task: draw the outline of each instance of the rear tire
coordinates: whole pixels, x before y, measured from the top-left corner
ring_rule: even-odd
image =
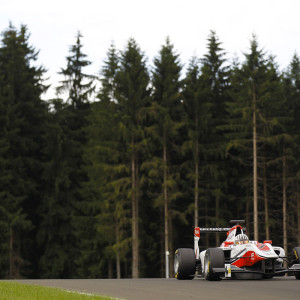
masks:
[[[190,280],[194,278],[194,276],[196,269],[196,259],[195,254],[193,249],[187,248],[180,248],[175,251],[174,266],[175,278],[179,279],[180,280]]]
[[[204,261],[204,278],[207,280],[212,281],[216,281],[221,279],[219,274],[217,274],[213,273],[213,268],[224,268],[225,262],[225,258],[223,250],[218,248],[208,248],[205,254]]]
[[[293,251],[295,258],[296,264],[300,264],[300,247],[295,247],[293,250]],[[300,280],[300,271],[296,272],[295,273],[295,278],[298,280]]]

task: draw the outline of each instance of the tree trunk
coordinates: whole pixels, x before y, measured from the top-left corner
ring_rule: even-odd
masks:
[[[116,225],[116,242],[118,246],[117,248],[116,259],[117,278],[118,279],[122,278],[121,277],[121,272],[120,257],[120,253],[119,244],[120,240],[119,233],[119,225],[117,220]]]
[[[217,191],[216,196],[216,210],[215,214],[216,218],[216,227],[219,227],[219,201],[220,203],[219,191]],[[218,232],[216,235],[216,247],[219,247],[220,245],[220,236]]]
[[[165,277],[165,263],[164,265],[165,257],[165,252],[164,229],[164,209],[163,205],[160,209],[160,227],[159,225],[160,233],[160,277],[163,278]]]
[[[287,254],[287,207],[286,188],[286,159],[284,155],[283,160],[283,173],[282,177],[283,183],[282,181],[283,187],[283,191],[282,189],[283,195],[283,247],[286,254]],[[286,262],[284,262],[285,268],[286,266]]]
[[[113,278],[113,264],[111,259],[108,259],[108,278],[111,279]]]
[[[252,83],[252,98],[253,104],[252,102],[253,108],[253,117],[252,121],[253,131],[253,197],[254,227],[254,240],[258,240],[259,239],[258,230],[258,199],[257,178],[257,138],[256,125],[257,127],[256,120],[256,97],[254,83]]]
[[[194,226],[197,227],[198,227],[199,213],[199,171],[199,151],[198,132],[198,122],[197,117],[195,122],[196,124],[196,131],[197,131],[195,143],[195,192],[194,207],[195,205],[194,212]]]
[[[250,215],[249,210],[250,210],[249,207],[250,203],[249,205],[249,201],[247,201],[246,204],[246,231],[249,236],[250,229],[249,231],[250,225],[250,220],[249,220],[250,218],[249,213]]]
[[[168,254],[169,248],[169,232],[168,225],[169,227],[168,204],[168,200],[167,181],[167,160],[166,133],[164,128],[163,139],[163,162],[164,166],[163,177],[163,187],[164,207],[164,227],[165,247],[165,257],[167,252]],[[167,275],[167,272],[169,272],[169,270],[165,270]]]
[[[205,227],[207,228],[209,227],[208,218],[208,205],[206,200],[205,203]],[[206,233],[205,236],[205,248],[208,248],[209,246],[209,237],[210,237],[209,233]]]
[[[138,264],[137,268],[138,272],[138,277],[140,276],[139,271],[140,254],[139,251],[139,175],[138,158],[136,154],[135,156],[136,160],[135,163],[136,169],[135,167],[136,173],[136,177],[135,184],[136,186],[135,191],[135,195],[136,213],[136,219],[135,217],[136,223],[136,231],[137,249]]]
[[[300,193],[299,186],[299,182],[297,179],[296,186],[296,191],[297,207],[297,218],[298,222],[297,227],[298,228],[297,235],[297,239],[298,243],[296,244],[300,245]]]
[[[266,166],[264,163],[264,198],[265,216],[265,227],[266,239],[268,240],[270,239],[269,224],[268,204],[268,198],[267,181],[266,170]]]
[[[171,278],[174,273],[174,255],[173,255],[175,251],[174,249],[173,242],[173,230],[172,217],[170,217],[169,222],[169,275]]]
[[[138,268],[139,268],[138,246],[138,225],[137,206],[137,202],[136,175],[136,163],[134,138],[132,135],[131,147],[132,146],[131,170],[132,192],[132,197],[131,195],[132,201],[132,254],[132,278],[138,278],[139,276],[139,272]]]
[[[13,230],[11,226],[10,229],[10,244],[9,242],[10,248],[10,273],[9,277],[10,279],[14,279],[14,252],[13,254],[14,250],[13,247],[14,241]]]

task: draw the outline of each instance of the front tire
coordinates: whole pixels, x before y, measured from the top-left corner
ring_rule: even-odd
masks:
[[[205,254],[204,261],[204,270],[203,274],[205,279],[211,281],[216,281],[221,279],[219,274],[215,274],[213,271],[213,268],[224,268],[225,262],[225,258],[223,250],[218,248],[208,248]]]
[[[193,249],[187,248],[180,248],[175,251],[174,266],[175,278],[179,279],[180,280],[186,280],[193,279],[194,277],[195,272],[196,268],[196,259],[195,254]]]
[[[300,264],[300,247],[295,247],[293,250],[293,251],[295,258],[296,264]],[[298,280],[300,280],[300,271],[296,271],[298,272],[295,272],[295,278]]]

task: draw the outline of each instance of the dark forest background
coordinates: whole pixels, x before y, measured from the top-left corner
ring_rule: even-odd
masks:
[[[57,88],[58,98],[44,101],[46,68],[37,65],[38,51],[30,44],[28,27],[10,25],[1,35],[0,53],[0,278],[94,278],[161,277],[165,276],[165,252],[170,251],[170,272],[173,273],[173,254],[177,247],[193,247],[193,226],[208,227],[228,226],[229,219],[245,219],[249,237],[260,240],[269,239],[289,252],[295,246],[300,245],[300,61],[297,53],[292,57],[289,65],[282,71],[274,58],[261,48],[256,37],[252,37],[242,59],[228,60],[216,32],[208,33],[207,50],[203,57],[193,57],[185,67],[170,39],[166,39],[153,61],[149,62],[136,41],[131,37],[123,50],[109,47],[99,75],[85,74],[85,68],[91,64],[83,49],[82,36],[78,33],[60,73],[61,80]],[[201,236],[200,248],[219,245],[224,237],[221,233]]]

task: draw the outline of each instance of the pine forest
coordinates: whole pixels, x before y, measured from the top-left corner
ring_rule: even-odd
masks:
[[[245,219],[249,238],[261,241],[269,239],[289,252],[300,243],[300,59],[296,52],[285,69],[280,69],[275,57],[270,55],[261,47],[257,37],[253,34],[241,58],[236,57],[229,59],[216,32],[212,31],[207,34],[206,52],[200,57],[192,57],[184,64],[170,38],[166,38],[151,62],[134,38],[129,38],[124,49],[116,49],[114,43],[110,46],[98,74],[87,74],[86,67],[93,63],[89,60],[84,48],[84,37],[78,32],[71,47],[66,46],[65,65],[60,68],[56,98],[49,100],[42,99],[49,86],[45,85],[46,67],[36,65],[39,53],[30,42],[30,32],[25,24],[17,28],[11,24],[2,32],[0,53],[0,278],[148,278],[165,276],[165,253],[170,252],[169,273],[173,276],[173,254],[178,247],[193,248],[194,227],[229,227],[230,219]],[[212,233],[201,236],[200,249],[219,246],[226,235]]]

